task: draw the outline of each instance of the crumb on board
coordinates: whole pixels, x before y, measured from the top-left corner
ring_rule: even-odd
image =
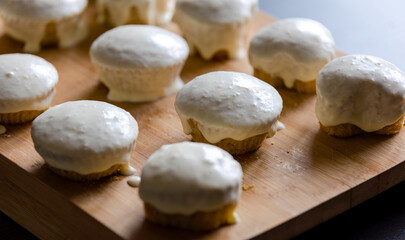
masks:
[[[243,191],[246,191],[251,189],[254,188],[254,185],[249,185],[243,184],[242,187]]]
[[[285,152],[289,153],[292,151],[288,150]]]
[[[271,145],[274,145],[274,142],[271,142]]]

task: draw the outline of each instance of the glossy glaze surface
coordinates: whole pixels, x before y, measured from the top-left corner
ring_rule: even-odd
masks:
[[[318,22],[308,19],[292,18],[277,21],[263,28],[255,35],[250,44],[249,53],[249,59],[252,66],[273,76],[282,78],[286,87],[292,88],[296,79],[305,82],[315,80],[320,70],[323,66],[334,58],[335,54],[335,45],[331,34],[328,29]]]
[[[101,172],[117,164],[127,165],[138,135],[138,126],[136,121],[128,112],[113,105],[103,102],[82,100],[84,101],[73,101],[64,103],[51,108],[36,118],[33,123],[31,133],[35,148],[48,164],[56,168],[76,172],[80,174],[87,174]]]
[[[368,132],[376,131],[394,123],[405,113],[405,74],[394,65],[380,58],[363,55],[350,55],[336,59],[325,66],[319,74],[317,82],[317,94],[316,113],[319,120],[324,126],[335,126],[340,124],[349,123],[353,124]]]
[[[28,54],[5,54],[0,56],[0,113],[11,113],[29,110],[43,110],[50,106],[53,97],[55,93],[55,88],[59,78],[57,71],[53,65],[40,57]]]
[[[164,145],[150,156],[143,167],[139,192],[141,198],[146,202],[163,212],[171,214],[177,213],[187,215],[199,211],[208,211],[216,209],[230,203],[238,202],[241,192],[241,182],[243,173],[240,165],[229,153],[217,147],[201,143],[183,142],[169,145]]]
[[[214,143],[218,142],[223,139],[230,138],[237,140],[241,140],[267,132],[271,138],[277,131],[277,121],[280,115],[282,108],[282,100],[280,95],[273,87],[262,81],[249,75],[242,73],[218,71],[199,76],[188,83],[178,93],[175,104],[176,110],[181,119],[184,131],[187,135],[191,133],[191,129],[188,123],[188,119],[193,119],[198,122],[198,128],[209,142]]]

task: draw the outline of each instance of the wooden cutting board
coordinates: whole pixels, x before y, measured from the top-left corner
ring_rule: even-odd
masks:
[[[244,172],[244,190],[237,209],[240,219],[238,224],[223,227],[214,231],[201,233],[158,226],[144,220],[143,206],[136,189],[128,186],[124,176],[115,176],[91,183],[79,183],[66,180],[56,175],[48,169],[41,158],[34,150],[30,135],[31,124],[16,126],[7,126],[8,132],[0,137],[0,210],[39,237],[45,239],[172,239],[196,238],[201,239],[244,239],[258,236],[262,238],[286,238],[294,236],[364,201],[405,179],[404,151],[401,144],[405,141],[405,132],[392,136],[363,135],[347,139],[337,139],[320,132],[318,122],[314,113],[315,96],[286,90],[279,90],[284,102],[281,120],[287,128],[266,141],[260,150],[254,153],[238,157]],[[61,75],[53,105],[67,101],[83,99],[106,101],[107,89],[100,82],[89,60],[88,50],[91,42],[107,28],[93,26],[91,35],[87,41],[73,48],[63,50],[46,49],[38,55],[54,64]],[[140,171],[148,156],[164,144],[191,140],[182,131],[182,127],[173,106],[175,96],[170,96],[154,102],[137,104],[127,103],[112,103],[129,111],[139,123],[140,131],[135,152],[130,163]],[[236,61],[206,62],[197,57],[189,57],[181,76],[187,82],[201,74],[217,70],[230,70],[253,74],[246,58]],[[0,53],[21,52],[22,45],[1,34],[0,41]],[[275,19],[259,12],[254,18],[250,36]],[[90,9],[87,15],[89,19],[94,19],[94,10]]]

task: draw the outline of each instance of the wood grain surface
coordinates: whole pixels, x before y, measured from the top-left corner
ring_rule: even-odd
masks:
[[[237,209],[240,219],[239,223],[208,232],[194,232],[158,226],[144,220],[143,207],[136,188],[129,187],[124,176],[112,176],[93,183],[79,183],[66,180],[56,175],[48,169],[41,158],[34,150],[30,134],[31,124],[16,126],[7,126],[8,132],[0,137],[0,210],[39,237],[45,239],[60,239],[64,238],[79,239],[178,239],[188,238],[209,239],[244,239],[253,237],[278,239],[292,237],[352,207],[405,179],[404,151],[402,147],[405,137],[404,132],[391,136],[364,135],[346,139],[330,137],[319,131],[319,125],[314,113],[315,95],[300,94],[287,90],[279,90],[285,104],[280,120],[288,127],[266,141],[256,153],[235,157],[243,166],[245,188]],[[93,25],[91,36],[84,42],[73,48],[61,50],[50,48],[45,49],[38,54],[55,65],[61,75],[53,105],[72,100],[86,99],[106,101],[107,88],[100,83],[94,69],[89,60],[88,50],[92,41],[107,28]],[[135,151],[130,162],[139,172],[148,156],[164,144],[190,140],[182,131],[181,123],[173,107],[175,95],[153,102],[136,104],[130,103],[112,103],[129,111],[138,121],[140,132]],[[252,74],[247,58],[235,61],[222,61],[206,62],[193,55],[187,61],[181,76],[186,83],[201,74],[217,70],[230,70]],[[23,45],[1,34],[0,41],[0,53],[20,52]],[[250,37],[262,27],[275,20],[262,12],[254,16]],[[86,16],[90,20],[94,18],[94,12],[91,8]]]

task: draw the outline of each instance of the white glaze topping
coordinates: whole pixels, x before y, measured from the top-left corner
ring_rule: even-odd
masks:
[[[24,42],[24,50],[30,52],[36,52],[40,50],[41,46],[41,41],[45,38],[46,27],[51,23],[55,23],[56,29],[56,34],[59,42],[59,46],[63,48],[71,46],[83,39],[87,34],[87,26],[77,17],[83,12],[87,5],[88,0],[34,0],[5,0],[0,2],[0,13],[5,21],[6,32],[14,38]]]
[[[190,17],[198,19],[200,21],[212,23],[230,23],[243,22],[252,17],[257,4],[257,0],[220,0],[222,1],[214,0],[178,0],[176,6],[176,11],[179,11],[189,15]]]
[[[177,35],[166,30],[154,26],[132,25],[128,25],[115,28],[103,34],[92,44],[90,52],[92,61],[110,66],[125,68],[138,67],[162,67],[171,66],[183,61],[188,56],[189,50],[187,44],[184,39]]]
[[[0,113],[11,113],[29,110],[44,110],[50,106],[55,91],[55,87],[58,81],[58,75],[57,71],[53,65],[40,57],[28,54],[5,54],[0,56]]]
[[[176,98],[175,105],[176,110],[182,122],[184,133],[191,134],[191,129],[188,123],[188,119],[194,119],[198,124],[198,128],[206,139],[211,143],[216,143],[223,139],[230,138],[240,141],[250,137],[262,134],[267,133],[269,137],[273,136],[277,130],[277,121],[282,109],[282,99],[278,92],[270,85],[254,77],[243,73],[229,72],[213,72],[199,76],[188,83],[179,91]]]
[[[291,18],[277,21],[263,28],[255,35],[250,44],[249,55],[249,59],[252,66],[265,72],[273,76],[282,78],[287,88],[292,88],[296,79],[304,82],[315,80],[319,72],[323,66],[334,58],[335,54],[335,45],[330,31],[320,23],[309,19]]]
[[[163,146],[149,157],[142,170],[141,182],[139,190],[139,194],[142,200],[163,212],[171,214],[181,214],[188,215],[198,211],[208,211],[216,209],[230,203],[236,203],[240,196],[241,192],[241,182],[243,173],[240,165],[229,153],[217,147],[202,143],[182,142]]]
[[[127,176],[128,176],[132,175],[136,173],[136,169],[131,166],[130,167],[130,163],[125,164],[121,165],[120,172],[120,174]]]
[[[277,131],[280,131],[285,129],[286,128],[284,124],[282,122],[278,121],[277,124]]]
[[[325,126],[335,126],[341,124],[350,123],[355,125],[368,132],[376,131],[394,123],[405,113],[405,74],[394,65],[380,58],[363,55],[350,55],[335,59],[324,67],[320,72],[317,81],[317,93],[316,114],[320,122]]]
[[[6,133],[7,129],[4,127],[6,126],[0,125],[0,135]]]
[[[51,108],[36,118],[33,122],[31,133],[35,148],[48,164],[56,168],[76,172],[83,175],[93,173],[101,172],[117,164],[123,164],[123,170],[127,166],[138,135],[138,125],[134,118],[126,111],[113,105],[103,102],[82,100],[63,103]]]
[[[156,0],[156,6],[155,19],[155,23],[158,25],[164,25],[170,22],[173,16],[175,10],[176,0]]]
[[[127,184],[130,185],[132,187],[139,187],[141,180],[142,179],[138,176],[134,176],[129,178],[128,177]]]
[[[154,24],[155,18],[155,0],[96,0],[96,6],[98,13],[98,22],[105,22],[105,10],[108,9],[109,20],[113,26],[118,26],[123,25],[128,23],[132,17],[131,9],[135,8],[137,16],[142,23],[149,24]]]
[[[231,0],[221,1],[211,0],[207,1],[185,0],[179,1],[176,5],[176,10],[173,21],[177,23],[184,34],[190,47],[190,51],[194,53],[198,51],[204,59],[209,60],[220,51],[226,51],[230,59],[238,59],[244,57],[246,52],[245,43],[248,32],[248,26],[251,18],[256,10],[257,0]]]

